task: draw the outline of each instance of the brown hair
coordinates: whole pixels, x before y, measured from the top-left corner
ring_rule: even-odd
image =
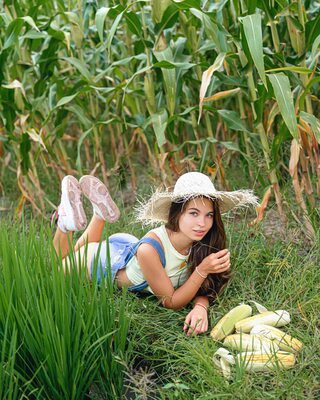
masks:
[[[213,205],[213,222],[212,226],[206,235],[199,241],[195,241],[192,246],[191,252],[188,259],[190,276],[194,270],[202,261],[206,257],[211,253],[215,253],[226,248],[226,235],[223,222],[222,220],[218,201],[214,199],[210,199]],[[230,278],[230,273],[225,272],[218,274],[209,274],[198,291],[196,296],[208,296],[210,303],[222,292]],[[189,201],[184,201],[172,202],[169,212],[168,221],[165,227],[175,232],[179,232],[179,219]]]

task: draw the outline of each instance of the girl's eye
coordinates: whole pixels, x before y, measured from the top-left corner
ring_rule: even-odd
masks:
[[[213,214],[208,214],[209,219],[210,218],[213,218]]]
[[[191,212],[190,215],[197,216],[198,215],[197,212]]]

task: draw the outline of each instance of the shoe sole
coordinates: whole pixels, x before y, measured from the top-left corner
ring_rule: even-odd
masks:
[[[79,182],[82,192],[90,201],[92,203],[98,207],[104,219],[112,223],[116,222],[120,216],[120,212],[117,206],[114,202],[109,193],[105,185],[97,178],[90,175],[86,175],[81,178]]]
[[[75,231],[83,230],[87,226],[87,221],[85,213],[82,205],[81,198],[81,189],[79,183],[75,177],[69,175],[63,178],[61,185],[62,198],[66,208],[66,212],[71,214],[74,222],[74,226],[70,226],[69,229]]]

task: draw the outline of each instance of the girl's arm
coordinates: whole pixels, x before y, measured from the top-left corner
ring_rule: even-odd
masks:
[[[205,258],[202,263],[198,266],[197,271],[195,270],[184,284],[175,290],[160,261],[158,254],[154,248],[147,244],[141,244],[137,252],[137,258],[143,274],[153,292],[161,301],[164,307],[174,309],[180,309],[190,302],[195,297],[205,278],[210,273],[218,273],[226,271],[229,267],[227,251],[223,250]],[[216,260],[222,260],[219,262]]]

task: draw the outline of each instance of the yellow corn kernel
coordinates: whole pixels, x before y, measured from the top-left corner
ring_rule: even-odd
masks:
[[[294,366],[296,361],[294,354],[281,351],[273,353],[251,352],[240,353],[236,356],[239,364],[244,366],[246,370],[251,372],[268,371],[273,370],[279,368],[288,369]]]

